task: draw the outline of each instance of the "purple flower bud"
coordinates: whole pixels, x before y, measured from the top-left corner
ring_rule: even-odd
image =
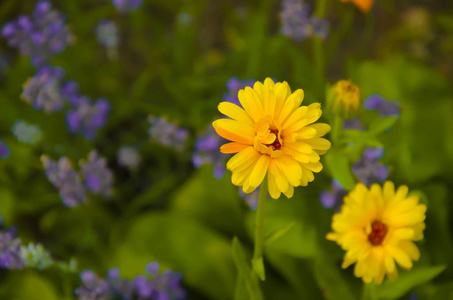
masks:
[[[107,166],[107,162],[105,158],[99,157],[97,151],[92,150],[89,155],[88,161],[81,161],[81,172],[85,180],[85,184],[87,189],[96,194],[101,194],[105,197],[111,196],[112,192],[113,178],[113,174],[111,170]]]
[[[337,180],[333,179],[331,181],[331,187],[330,191],[325,190],[321,192],[320,196],[320,200],[321,204],[324,208],[329,209],[336,208],[337,211],[341,206],[343,202],[343,197],[347,195],[347,191],[343,189],[341,185]]]
[[[362,123],[361,122],[359,117],[357,117],[351,120],[345,120],[343,123],[343,129],[345,130],[349,129],[353,129],[361,131],[366,131],[366,129]]]
[[[138,296],[146,299],[151,297],[153,290],[152,284],[150,280],[148,280],[145,276],[141,275],[138,275],[134,280],[134,285],[137,291]]]
[[[387,100],[378,94],[373,94],[365,99],[364,104],[364,108],[367,110],[377,110],[380,116],[383,117],[395,116],[399,116],[400,112],[400,103]]]
[[[16,28],[15,23],[10,21],[3,26],[2,31],[2,35],[3,37],[8,38],[12,36],[16,33]]]
[[[11,152],[8,146],[3,142],[1,138],[0,139],[0,159],[9,157],[9,156]],[[1,224],[0,222],[0,226],[1,228]]]
[[[375,148],[367,147],[364,152],[362,158],[361,158],[353,164],[352,169],[353,172],[360,181],[361,182],[368,186],[376,182],[383,182],[387,179],[389,172],[387,166],[383,165],[378,160],[383,157],[384,153],[383,149],[378,147]]]

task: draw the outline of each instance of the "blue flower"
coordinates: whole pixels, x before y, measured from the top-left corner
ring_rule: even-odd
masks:
[[[352,171],[359,180],[361,182],[367,186],[371,186],[371,184],[378,182],[382,183],[388,178],[389,172],[388,166],[383,165],[379,161],[384,155],[384,150],[379,147],[371,148],[373,147],[367,147],[364,152],[362,157],[352,165]]]
[[[148,131],[150,137],[157,141],[161,144],[165,146],[174,148],[178,151],[184,150],[186,139],[188,138],[189,132],[187,129],[179,127],[175,124],[170,122],[164,117],[158,117],[150,116],[148,119],[151,125],[150,129]]]
[[[11,152],[9,147],[3,142],[1,138],[0,139],[0,160],[1,158],[5,158],[9,157],[9,156]]]
[[[24,268],[25,264],[20,252],[21,240],[15,237],[16,233],[14,228],[3,229],[3,220],[0,215],[0,268],[9,269],[20,269]]]
[[[198,168],[205,164],[213,164],[214,168],[213,172],[215,177],[219,179],[225,175],[225,160],[230,156],[220,153],[219,148],[224,142],[224,140],[216,134],[212,126],[209,126],[202,135],[198,137],[195,143],[194,150],[192,157],[192,161],[194,166]]]
[[[118,11],[122,12],[131,11],[138,9],[142,4],[143,0],[112,0],[112,3]]]
[[[364,108],[367,110],[374,110],[378,111],[378,112],[381,117],[397,116],[401,115],[400,114],[401,103],[387,100],[378,94],[373,94],[365,99],[364,104]]]
[[[322,206],[327,209],[331,209],[334,208],[339,209],[341,206],[343,202],[343,197],[349,193],[345,190],[337,180],[333,179],[331,181],[331,191],[325,190],[321,192],[319,200],[320,200]]]
[[[84,183],[87,189],[95,194],[102,195],[105,197],[109,197],[112,193],[113,177],[113,173],[107,166],[107,162],[105,158],[99,156],[96,150],[94,150],[89,153],[88,161],[81,161],[81,172],[84,179]]]

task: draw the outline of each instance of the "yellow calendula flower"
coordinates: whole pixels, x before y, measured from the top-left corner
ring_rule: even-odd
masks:
[[[365,13],[369,11],[373,5],[373,0],[340,0],[343,2],[353,2],[361,11]]]
[[[313,172],[320,172],[323,167],[320,161],[320,155],[325,153],[331,146],[330,142],[322,137],[330,130],[330,126],[322,123],[312,124],[319,119],[322,113],[319,103],[314,103],[307,106],[300,106],[304,97],[304,92],[300,89],[292,93],[287,82],[274,83],[271,78],[267,78],[264,83],[256,82],[253,88],[248,87],[238,92],[238,98],[242,107],[229,102],[221,102],[218,107],[220,112],[229,117],[217,120],[212,124],[216,131],[222,138],[232,141],[221,146],[220,151],[224,153],[237,153],[227,162],[227,169],[232,171],[232,183],[238,186],[242,186],[245,193],[249,193],[256,189],[262,182],[267,172],[268,187],[270,195],[276,199],[283,193],[289,198],[293,196],[295,186],[305,186],[314,179]]]
[[[360,89],[349,80],[340,80],[334,85],[335,98],[334,103],[334,107],[337,107],[339,105],[342,107],[345,114],[349,113],[351,108],[355,112],[357,112],[359,108],[360,104]]]
[[[408,186],[400,186],[396,191],[393,183],[387,180],[382,187],[374,183],[369,190],[364,184],[360,183],[344,198],[344,203],[340,212],[334,215],[332,223],[333,232],[327,234],[327,239],[337,242],[346,252],[341,268],[346,268],[355,263],[354,276],[362,278],[364,282],[369,283],[381,284],[386,273],[390,280],[395,280],[398,274],[395,262],[405,269],[412,269],[412,261],[417,261],[421,254],[413,241],[421,240],[423,236],[426,205],[420,204],[418,196],[408,196]]]

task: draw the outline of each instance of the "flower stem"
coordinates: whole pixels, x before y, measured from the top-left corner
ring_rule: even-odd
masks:
[[[265,272],[263,260],[264,233],[264,227],[263,229],[265,210],[266,205],[268,192],[267,177],[265,177],[261,185],[260,190],[256,217],[255,238],[255,244],[254,253],[252,261],[252,267],[255,272],[261,280],[265,281]]]
[[[334,118],[334,121],[332,131],[332,142],[333,144],[338,146],[339,141],[341,133],[343,126],[343,118],[338,114],[336,114]]]
[[[379,299],[376,292],[376,285],[373,283],[364,283],[363,287],[362,300],[377,300]]]

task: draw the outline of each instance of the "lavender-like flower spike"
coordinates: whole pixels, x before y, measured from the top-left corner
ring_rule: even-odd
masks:
[[[9,156],[11,152],[10,148],[3,142],[1,138],[0,139],[0,159],[9,157]]]
[[[142,4],[143,0],[112,0],[112,3],[118,11],[123,12],[132,11],[138,9]]]
[[[15,237],[15,232],[14,228],[3,229],[3,220],[0,215],[0,269],[20,269],[24,268],[25,264],[20,252],[21,240]]]
[[[388,178],[389,172],[388,166],[383,165],[379,161],[384,155],[384,150],[379,147],[371,148],[373,147],[367,147],[364,152],[362,158],[355,162],[352,167],[352,171],[359,180],[363,183],[369,187],[372,184],[378,182],[382,183]]]
[[[57,11],[53,10],[49,1],[43,0],[36,3],[34,10],[31,16],[24,15],[20,16],[17,20],[6,23],[3,27],[2,32],[2,36],[8,40],[9,46],[18,48],[22,55],[30,55],[35,66],[40,66],[46,63],[52,55],[62,52],[74,39],[72,34],[69,29],[65,24],[65,19],[64,15]]]
[[[170,122],[164,117],[159,117],[149,116],[148,119],[151,125],[150,129],[148,131],[150,137],[157,141],[161,144],[165,146],[174,148],[178,151],[183,151],[185,146],[186,139],[188,138],[189,133],[187,129],[179,127],[175,124]]]
[[[23,91],[20,97],[32,105],[37,110],[41,110],[47,113],[58,111],[62,109],[64,105],[64,99],[60,92],[60,87],[61,81],[64,75],[64,69],[53,67],[41,67],[33,77],[27,80],[23,87]]]
[[[56,162],[44,155],[40,158],[45,168],[47,177],[54,187],[59,188],[59,194],[64,205],[68,207],[73,207],[85,202],[87,200],[85,189],[78,174],[72,167],[72,165],[69,159],[65,157],[61,157],[58,162]]]
[[[95,138],[98,130],[104,126],[107,121],[108,114],[110,110],[110,103],[106,99],[100,98],[93,104],[91,103],[90,98],[82,96],[71,98],[71,104],[75,106],[75,107],[67,111],[66,116],[66,120],[70,133],[81,133],[85,138],[90,140]]]
[[[79,298],[81,300],[91,300],[110,299],[116,296],[112,292],[111,288],[107,280],[98,277],[95,273],[90,270],[86,270],[80,273],[80,278],[82,282],[82,286],[76,289],[75,288],[75,293]]]
[[[301,0],[282,0],[282,10],[280,15],[282,24],[281,33],[297,42],[301,42],[307,38],[314,36],[320,37],[324,39],[327,37],[329,26],[329,24],[327,20],[317,18],[309,15],[310,9],[310,5]]]
[[[87,162],[81,161],[81,172],[83,176],[85,185],[87,189],[95,194],[102,195],[105,197],[111,196],[112,192],[113,178],[113,174],[111,170],[107,166],[107,162],[105,158],[99,156],[96,150],[92,150],[89,155]]]
[[[229,156],[219,152],[219,148],[225,141],[220,137],[216,134],[212,126],[209,126],[203,135],[197,138],[194,148],[194,152],[192,158],[193,165],[198,168],[205,164],[214,164],[214,177],[221,179],[225,174],[225,161]]]
[[[361,131],[366,131],[366,129],[364,125],[361,122],[359,117],[356,117],[356,118],[349,120],[345,120],[343,123],[343,128],[344,130],[351,129],[355,129]]]
[[[380,116],[383,117],[395,116],[399,116],[401,104],[399,102],[395,102],[387,100],[378,94],[373,94],[365,99],[364,104],[364,108],[367,110],[377,110]]]
[[[30,267],[35,268],[39,270],[42,270],[48,267],[54,263],[50,255],[41,244],[37,244],[29,243],[28,246],[21,246],[20,251],[23,259],[25,263],[25,267]]]
[[[335,208],[338,209],[340,208],[343,202],[343,197],[347,195],[348,191],[344,190],[340,183],[337,180],[333,179],[331,181],[331,189],[330,191],[326,190],[322,191],[320,195],[320,201],[322,206],[327,209]]]

